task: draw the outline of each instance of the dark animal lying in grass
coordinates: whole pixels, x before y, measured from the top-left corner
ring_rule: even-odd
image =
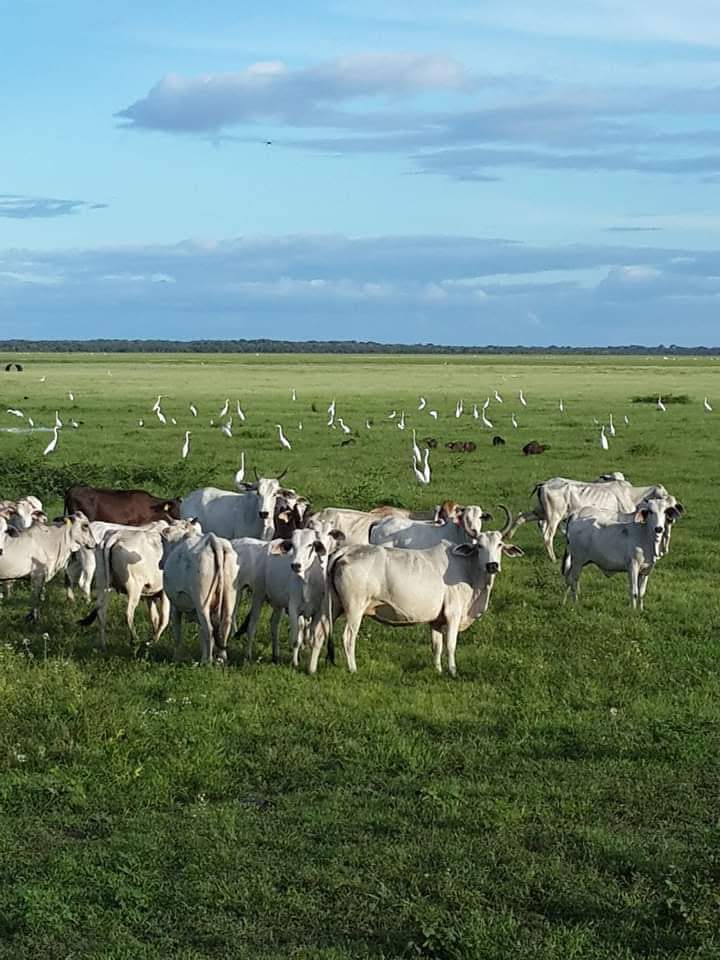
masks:
[[[531,441],[522,448],[523,455],[543,454],[549,447],[549,445],[541,444],[536,441]]]
[[[436,438],[429,436],[424,438],[422,442],[429,448],[432,449],[436,448],[438,446],[438,442]]]
[[[492,438],[493,446],[498,446],[505,445],[506,441],[501,436],[497,435]]]
[[[463,452],[468,453],[476,451],[476,444],[471,441],[455,441],[446,443],[446,448],[454,452]]]

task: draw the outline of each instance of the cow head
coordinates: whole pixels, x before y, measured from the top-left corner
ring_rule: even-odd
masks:
[[[4,516],[0,516],[0,555],[2,555],[4,551],[5,541],[7,536],[8,526],[7,520]]]
[[[291,569],[300,579],[305,580],[310,569],[317,558],[323,568],[327,557],[345,537],[341,531],[330,528],[329,524],[319,523],[315,528],[296,529],[289,540],[276,541],[271,548],[271,553],[275,554],[292,553]]]
[[[666,525],[669,521],[666,511],[675,509],[667,498],[657,498],[653,497],[642,501],[637,508],[635,516],[636,521],[644,524],[653,543],[653,554],[656,559],[662,556],[662,543],[666,529]]]
[[[456,545],[453,549],[453,553],[460,556],[476,558],[478,571],[481,575],[491,578],[502,571],[502,557],[520,557],[524,555],[523,550],[516,545],[506,542],[505,538],[512,528],[513,520],[510,510],[506,506],[499,504],[506,514],[506,525],[500,530],[481,532],[473,543]]]
[[[463,509],[456,501],[446,500],[435,507],[432,523],[440,526],[449,521],[459,525],[462,519]]]
[[[89,550],[95,549],[97,543],[89,521],[85,514],[80,511],[62,519],[64,524],[70,528],[70,536],[73,543],[79,547],[84,547]]]
[[[466,536],[469,542],[475,542],[481,533],[483,521],[492,520],[492,515],[484,510],[479,506],[471,505],[464,508],[462,512],[461,523]]]

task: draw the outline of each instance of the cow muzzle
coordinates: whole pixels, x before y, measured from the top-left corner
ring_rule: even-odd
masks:
[[[301,571],[301,567],[300,563],[294,562],[292,563],[291,564],[291,570],[296,573],[300,573]]]
[[[664,532],[664,528],[659,526],[657,527],[655,527],[655,531],[656,535],[659,535],[663,533]]]
[[[269,516],[269,512],[267,511],[260,511],[259,513],[259,517],[264,520],[268,518]]]
[[[486,572],[493,575],[499,573],[499,563],[494,561],[486,563]]]

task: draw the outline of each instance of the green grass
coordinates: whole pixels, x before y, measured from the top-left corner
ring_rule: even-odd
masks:
[[[688,510],[649,585],[646,614],[630,611],[625,580],[585,571],[581,605],[563,607],[560,572],[544,556],[537,531],[526,526],[516,535],[527,556],[504,564],[487,617],[460,637],[457,681],[435,676],[424,630],[387,630],[366,620],[358,642],[358,675],[325,666],[314,679],[288,668],[271,666],[266,622],[256,645],[257,662],[246,666],[235,643],[228,670],[199,669],[197,633],[187,626],[181,664],[174,664],[169,634],[139,662],[128,648],[119,600],[113,603],[108,656],[96,652],[94,631],[75,625],[85,605],[67,606],[59,584],[50,589],[39,626],[26,626],[27,589],[18,586],[0,608],[0,959],[151,960],[217,958],[438,958],[716,958],[720,952],[717,920],[720,897],[718,590],[720,525],[715,504],[719,419],[702,411],[702,396],[717,397],[718,361],[650,358],[112,357],[30,356],[23,374],[0,374],[0,409],[19,406],[41,423],[75,417],[82,427],[62,430],[57,454],[41,457],[49,434],[0,434],[0,492],[6,497],[34,491],[59,512],[63,488],[76,481],[143,486],[168,496],[210,483],[230,488],[240,449],[265,474],[290,466],[286,481],[321,506],[394,502],[425,508],[448,496],[495,510],[499,500],[526,510],[534,482],[556,474],[584,478],[619,469],[638,483],[662,481]],[[408,426],[438,439],[429,491],[416,485],[410,466],[410,436],[384,419],[391,408],[407,410]],[[453,415],[456,398],[481,402],[497,388],[507,401],[490,407],[493,432]],[[240,398],[248,420],[229,441],[208,426],[226,397]],[[324,424],[331,397],[359,440],[348,448]],[[631,399],[660,393],[689,396],[663,414]],[[611,411],[619,432],[606,455],[597,444],[599,426]],[[178,426],[162,427],[149,411],[158,392]],[[519,448],[531,438],[552,445],[544,456],[524,458]],[[456,439],[477,441],[475,454],[452,454],[442,444]],[[436,423],[416,411],[420,393],[442,414]],[[280,450],[274,425],[280,421],[295,445],[291,454]],[[190,458],[179,461],[183,430],[193,429]],[[188,402],[197,402],[202,415],[190,424]],[[514,399],[520,386],[529,400],[526,411]],[[491,447],[494,432],[506,437],[506,448]],[[0,426],[19,425],[2,412]]]

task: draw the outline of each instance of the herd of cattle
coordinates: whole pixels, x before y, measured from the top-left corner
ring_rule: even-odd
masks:
[[[127,597],[127,627],[138,644],[133,617],[141,598],[148,603],[153,639],[157,641],[171,620],[177,651],[184,615],[199,622],[203,662],[225,661],[240,598],[246,590],[252,594],[251,608],[238,632],[246,634],[248,658],[264,602],[272,607],[271,627],[273,660],[279,660],[278,628],[283,611],[288,613],[294,667],[304,646],[310,649],[309,673],[315,673],[323,646],[333,658],[332,629],[337,618],[345,617],[343,640],[348,669],[356,671],[355,642],[363,616],[393,626],[429,625],[434,664],[440,672],[444,650],[449,672],[454,676],[457,636],[486,612],[503,557],[522,557],[523,551],[510,540],[520,525],[531,521],[539,524],[548,556],[554,561],[554,535],[563,523],[567,542],[561,570],[574,600],[583,566],[593,563],[606,574],[628,573],[632,606],[642,609],[648,578],[658,560],[669,551],[672,525],[683,514],[683,507],[662,485],[634,486],[617,472],[586,483],[557,477],[536,485],[537,506],[515,518],[504,505],[505,521],[500,529],[482,529],[492,515],[479,506],[446,501],[425,514],[383,505],[367,512],[332,507],[311,513],[308,500],[280,484],[283,476],[239,483],[237,492],[205,487],[179,499],[161,499],[143,491],[104,490],[86,486],[72,486],[65,495],[65,516],[50,524],[37,497],[0,502],[0,580],[6,585],[23,578],[31,580],[31,617],[37,618],[44,585],[64,570],[68,596],[72,601],[76,587],[90,600],[95,586],[95,605],[81,624],[99,623],[100,643],[104,649],[109,598],[113,590]]]

